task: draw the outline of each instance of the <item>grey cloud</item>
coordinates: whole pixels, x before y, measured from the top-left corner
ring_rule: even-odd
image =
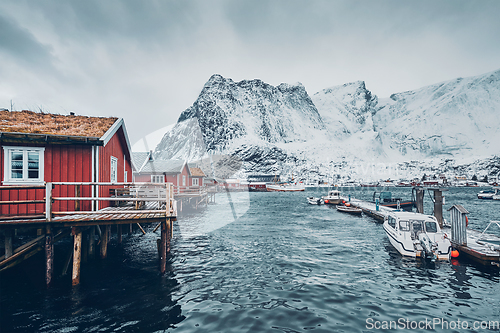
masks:
[[[36,40],[32,33],[21,27],[13,20],[8,17],[0,15],[0,52],[10,57],[11,61],[18,62],[33,68],[46,67],[52,67],[51,47],[43,44]]]

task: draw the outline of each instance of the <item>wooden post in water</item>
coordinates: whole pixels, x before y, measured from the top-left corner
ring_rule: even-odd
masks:
[[[167,245],[167,226],[166,221],[162,222],[161,223],[161,230],[160,247],[159,245],[160,251],[160,273],[163,274],[166,272],[166,265]]]
[[[5,260],[13,255],[13,251],[12,240],[13,238],[12,233],[12,229],[8,228],[7,227],[4,231],[5,241]]]
[[[128,233],[130,236],[133,232],[133,224],[129,224],[129,228]]]
[[[80,282],[81,254],[82,244],[82,232],[80,228],[74,227],[72,229],[72,233],[74,237],[73,256],[72,280],[72,285],[75,286],[79,284]]]
[[[435,189],[434,192],[434,215],[436,218],[441,228],[443,227],[443,203],[442,190],[440,189]]]
[[[170,218],[168,218],[166,222],[167,228],[167,245],[166,243],[167,248],[166,249],[167,253],[170,253],[170,246],[172,235],[172,222]]]
[[[416,188],[416,204],[417,212],[423,214],[424,214],[424,208],[423,204],[424,196],[425,193],[423,188]]]
[[[117,240],[120,245],[122,242],[122,226],[123,225],[119,224],[117,226]]]
[[[95,254],[95,233],[96,229],[95,226],[91,226],[89,232],[89,241],[88,250],[88,254],[90,258],[93,258]]]
[[[45,243],[45,247],[46,269],[46,275],[45,273],[46,286],[49,287],[52,281],[53,274],[54,260],[54,253],[53,236],[52,231],[50,225],[46,225]]]
[[[108,236],[110,228],[109,225],[105,225],[107,226],[104,226],[104,230],[102,231],[100,247],[100,254],[102,259],[103,259],[107,258],[107,254]]]

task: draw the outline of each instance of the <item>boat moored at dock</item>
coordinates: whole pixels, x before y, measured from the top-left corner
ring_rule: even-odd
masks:
[[[320,205],[324,203],[322,198],[312,197],[307,197],[308,203],[314,205]]]
[[[339,205],[342,201],[342,199],[340,195],[340,191],[336,190],[333,190],[329,191],[327,196],[323,196],[322,198],[325,204]]]
[[[379,205],[398,209],[402,209],[410,212],[415,205],[415,201],[411,200],[403,200],[400,198],[396,198],[392,197],[392,192],[388,191],[375,191],[373,194],[373,202],[375,203],[378,198]]]
[[[290,192],[301,191],[305,191],[305,187],[303,184],[291,183],[278,183],[276,184],[266,184],[266,187],[267,191],[276,192]]]
[[[410,212],[399,212],[395,211],[387,214],[383,226],[389,240],[395,249],[404,256],[428,258],[432,260],[445,260],[449,259],[452,247],[448,235],[442,231],[438,223],[437,219],[433,216]]]
[[[481,191],[477,194],[477,198],[480,199],[490,200],[494,199],[499,200],[500,198],[500,194],[497,187],[493,189],[485,190]]]

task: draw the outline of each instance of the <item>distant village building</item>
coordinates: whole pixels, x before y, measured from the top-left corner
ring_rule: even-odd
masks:
[[[2,185],[43,185],[47,182],[132,182],[132,173],[131,150],[129,140],[123,119],[111,117],[92,117],[71,115],[58,115],[25,111],[0,111],[0,142],[2,147],[0,155],[0,173],[2,177]],[[44,204],[31,204],[27,205],[1,205],[0,209],[1,215],[14,215],[37,214],[44,212]],[[43,199],[45,191],[40,189],[34,189],[29,191],[2,191],[2,200],[36,200]],[[97,196],[102,197],[110,197],[109,188],[99,187],[94,188],[84,187],[80,196],[85,197]],[[59,201],[54,204],[54,209],[61,211],[73,211],[75,206],[75,201]],[[61,188],[55,187],[53,196],[67,195],[76,192],[75,186],[66,186]],[[90,210],[91,202],[81,201],[81,210]],[[109,202],[101,202],[98,208],[108,207]]]
[[[186,161],[182,160],[165,160],[155,159],[152,152],[133,152],[132,154],[135,167],[134,176],[134,181],[139,182],[164,183],[168,182],[173,184],[180,193],[188,189],[199,188],[205,186],[205,174],[199,167],[190,167]]]

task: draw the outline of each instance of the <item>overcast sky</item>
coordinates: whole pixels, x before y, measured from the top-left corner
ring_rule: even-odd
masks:
[[[152,132],[175,122],[181,112],[195,101],[204,84],[215,72],[236,81],[258,78],[273,85],[301,82],[311,95],[324,88],[364,79],[367,88],[380,97],[459,77],[473,76],[500,69],[500,1],[459,1],[375,1],[295,1],[291,0],[255,1],[181,1],[45,0],[41,1],[1,0],[0,5],[0,108],[10,109],[12,100],[15,110],[26,109],[64,114],[72,111],[83,115],[124,117],[132,144]]]

